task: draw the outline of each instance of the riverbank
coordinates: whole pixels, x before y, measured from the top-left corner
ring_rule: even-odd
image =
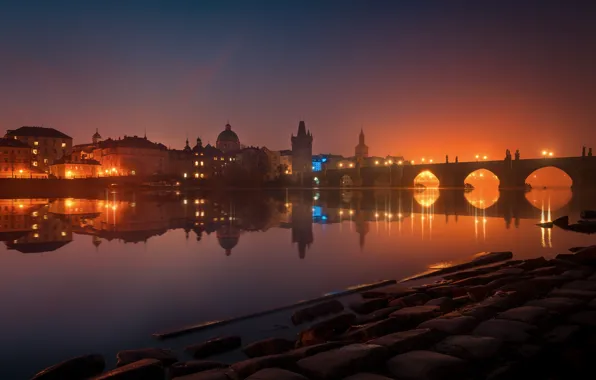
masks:
[[[118,368],[104,373],[105,361],[99,354],[72,359],[41,372],[35,379],[83,379],[95,376],[99,379],[162,379],[178,378],[187,380],[276,379],[409,379],[488,378],[492,379],[531,378],[584,378],[589,369],[591,357],[596,351],[596,245],[547,260],[541,257],[522,261],[507,259],[503,253],[497,253],[502,261],[487,266],[465,265],[450,271],[442,269],[436,282],[424,286],[408,287],[402,284],[361,292],[358,298],[347,306],[335,299],[294,311],[291,323],[305,326],[295,339],[273,338],[255,342],[242,342],[240,337],[230,336],[190,345],[183,353],[159,348],[122,351],[117,355]],[[205,360],[212,355],[241,348],[248,359],[231,364]],[[178,361],[192,357],[196,360]]]

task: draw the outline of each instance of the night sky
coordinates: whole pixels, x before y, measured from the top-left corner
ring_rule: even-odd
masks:
[[[213,143],[228,119],[244,144],[286,149],[302,118],[315,136],[314,152],[352,154],[362,126],[372,155],[401,154],[409,159],[458,157],[470,161],[476,153],[502,159],[506,149],[520,149],[522,157],[538,157],[543,149],[553,150],[557,156],[580,155],[582,144],[596,148],[596,7],[591,1],[474,1],[380,1],[224,1],[123,1],[1,1],[0,5],[0,132],[24,125],[52,126],[74,137],[76,143],[88,142],[97,127],[104,138],[147,133],[149,139],[182,149],[186,136]]]

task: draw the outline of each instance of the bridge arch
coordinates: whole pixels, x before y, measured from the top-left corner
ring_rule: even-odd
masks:
[[[541,211],[548,216],[551,212],[555,212],[562,209],[570,203],[573,196],[571,189],[567,188],[550,189],[533,189],[525,193],[526,200],[535,208]]]
[[[418,187],[434,189],[439,188],[440,184],[439,178],[432,172],[429,170],[422,170],[414,179],[414,184],[413,182],[414,187]]]
[[[415,190],[414,195],[414,199],[418,204],[424,208],[428,208],[432,206],[438,199],[440,195],[439,188],[426,188],[422,190]]]
[[[499,177],[495,173],[488,169],[480,168],[468,174],[464,181],[464,185],[470,185],[474,188],[499,187],[500,185],[500,181]]]
[[[525,178],[525,183],[533,188],[569,188],[573,186],[573,180],[570,174],[565,170],[555,166],[544,166],[533,171]]]

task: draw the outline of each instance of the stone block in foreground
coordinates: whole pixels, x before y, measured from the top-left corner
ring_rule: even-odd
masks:
[[[372,373],[361,372],[363,373],[358,373],[345,378],[342,380],[392,380],[390,378],[376,374]]]
[[[546,308],[535,306],[522,306],[520,307],[514,308],[501,313],[496,317],[499,319],[503,319],[522,322],[530,324],[536,324],[548,317],[549,312]]]
[[[281,338],[271,338],[256,342],[255,342],[243,348],[245,355],[251,358],[262,356],[272,355],[279,354],[289,351],[295,347],[295,343],[296,342]]]
[[[451,356],[431,351],[412,351],[395,356],[387,362],[387,368],[392,375],[401,380],[433,380],[454,379],[462,377],[466,371],[466,363],[464,360]]]
[[[391,314],[390,317],[394,318],[398,321],[403,325],[403,329],[412,328],[427,320],[431,319],[440,315],[441,314],[439,306],[431,305],[424,305],[418,306],[408,307],[401,309]]]
[[[172,350],[159,348],[147,348],[143,349],[124,350],[117,353],[117,367],[133,363],[143,359],[155,359],[160,361],[164,366],[168,366],[178,361],[176,356]]]
[[[491,358],[498,354],[503,345],[503,342],[497,338],[481,336],[463,335],[455,335],[446,338],[435,345],[434,349],[438,352],[466,360],[482,360]]]
[[[276,368],[268,368],[259,371],[248,377],[247,380],[308,380],[307,378],[299,374],[284,369]]]
[[[96,354],[90,354],[92,355],[87,355],[76,357],[54,365],[41,371],[32,378],[32,380],[51,380],[74,379],[86,379],[100,374],[105,368],[105,361],[102,355]]]
[[[446,318],[436,318],[425,322],[419,325],[418,328],[426,328],[431,329],[447,334],[461,334],[469,332],[479,323],[476,318],[469,316],[460,316],[462,317]]]
[[[300,371],[312,379],[321,380],[328,380],[339,379],[359,372],[378,369],[386,359],[388,354],[387,350],[383,347],[370,344],[353,344],[338,349],[321,353],[298,361],[297,365]]]
[[[143,359],[112,370],[92,379],[95,380],[135,380],[139,379],[148,380],[163,380],[165,376],[165,371],[161,362],[156,359]]]
[[[170,368],[170,376],[173,378],[187,375],[191,374],[205,371],[215,369],[227,368],[228,365],[220,362],[203,360],[190,360],[192,361],[174,363]]]
[[[241,379],[243,379],[265,368],[276,368],[289,369],[295,366],[296,358],[290,354],[280,354],[278,355],[272,355],[259,357],[246,360],[232,364],[230,367],[234,374]]]
[[[552,312],[563,313],[567,313],[580,308],[584,303],[584,301],[578,299],[561,297],[551,297],[530,301],[525,305],[529,306],[533,306],[542,307]]]
[[[211,370],[205,371],[191,374],[179,377],[172,378],[172,380],[231,380],[227,375],[227,371],[222,369],[213,369]]]
[[[238,336],[225,336],[206,341],[198,344],[187,346],[185,349],[185,351],[192,355],[195,359],[199,359],[214,355],[220,354],[226,352],[239,348],[241,345],[241,338]]]
[[[434,342],[436,338],[436,334],[429,329],[426,328],[422,329],[418,329],[399,332],[383,336],[366,343],[370,344],[382,346],[388,349],[391,354],[400,354],[408,351],[426,348]]]
[[[558,288],[553,290],[549,294],[550,297],[555,297],[574,298],[588,301],[592,299],[596,298],[596,291],[584,290],[573,289],[565,288]]]
[[[493,337],[509,343],[523,343],[530,339],[531,335],[537,328],[529,324],[523,322],[500,319],[492,319],[481,323],[471,334],[478,336],[484,336]]]

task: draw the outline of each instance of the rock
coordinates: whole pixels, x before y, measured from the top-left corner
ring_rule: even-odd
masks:
[[[426,294],[422,293],[414,293],[394,300],[389,303],[389,306],[393,307],[396,306],[404,306],[402,307],[411,306],[418,306],[423,304],[430,300],[430,296]]]
[[[155,359],[160,361],[164,366],[168,366],[178,361],[176,356],[173,351],[168,349],[154,348],[144,348],[146,349],[124,350],[117,353],[117,367],[123,366],[143,359]]]
[[[592,299],[596,298],[596,291],[592,291],[572,289],[562,289],[560,288],[552,290],[549,294],[550,297],[574,298],[588,301]]]
[[[92,379],[95,380],[137,380],[141,379],[146,380],[163,380],[165,377],[165,371],[161,361],[156,359],[142,359],[104,373]]]
[[[473,330],[472,334],[478,336],[487,336],[497,338],[505,342],[516,343],[525,343],[530,337],[530,333],[533,333],[536,327],[522,322],[500,319],[494,319],[483,322]]]
[[[321,343],[323,343],[332,338],[335,337],[349,329],[352,324],[356,322],[356,315],[349,313],[344,313],[312,325],[311,327],[299,333],[298,346],[303,346]]]
[[[367,344],[353,344],[334,350],[325,352],[300,360],[297,364],[301,372],[310,378],[319,380],[338,379],[355,373],[369,370],[373,370],[381,366],[388,354],[386,349],[380,346]]]
[[[468,304],[471,302],[473,302],[467,294],[466,295],[458,297],[453,298],[454,304],[457,306],[455,307],[460,307]]]
[[[575,324],[583,326],[596,327],[596,311],[586,311],[580,312],[572,315],[568,318],[569,323]]]
[[[479,322],[474,318],[469,316],[460,316],[462,317],[448,318],[436,318],[422,323],[417,327],[422,329],[426,328],[438,331],[447,334],[463,334],[471,331]]]
[[[371,299],[365,299],[354,302],[350,304],[350,308],[355,312],[359,314],[368,314],[372,312],[380,309],[385,308],[389,305],[388,299],[384,298],[375,298]]]
[[[470,299],[475,302],[479,302],[483,300],[491,294],[489,293],[493,290],[491,288],[483,285],[478,285],[476,286],[471,286],[467,288],[467,294]]]
[[[436,344],[434,348],[437,352],[467,360],[480,360],[489,359],[495,357],[501,348],[503,344],[501,340],[492,337],[465,335],[455,335],[448,337]]]
[[[198,344],[185,347],[185,351],[192,355],[195,359],[199,359],[214,355],[220,354],[226,352],[239,348],[241,345],[241,338],[238,336],[225,336],[208,340],[208,341]]]
[[[413,289],[405,287],[401,285],[394,285],[390,286],[367,291],[362,293],[362,297],[367,299],[372,298],[397,298],[405,296],[411,294],[415,292]]]
[[[447,285],[442,285],[444,286],[439,286],[428,289],[426,292],[429,296],[434,297],[457,297],[461,296],[466,295],[465,288],[457,286]]]
[[[445,313],[453,311],[456,307],[456,304],[451,297],[441,297],[429,300],[425,305],[432,306],[438,306],[440,311]]]
[[[308,380],[307,378],[299,374],[284,369],[276,368],[266,368],[255,373],[247,378],[247,380]]]
[[[280,354],[278,355],[272,355],[259,357],[246,360],[232,364],[230,367],[235,374],[242,379],[243,379],[265,368],[273,368],[292,369],[296,362],[296,357],[289,354]]]
[[[411,351],[406,353],[398,355],[390,359],[387,363],[388,370],[392,375],[401,380],[432,380],[453,379],[463,377],[466,365],[465,361],[458,358],[440,353],[429,351]]]
[[[294,325],[298,325],[304,322],[307,322],[326,315],[338,313],[344,310],[343,304],[337,300],[331,300],[309,307],[305,308],[295,311],[291,318]]]
[[[541,307],[553,312],[562,313],[566,313],[577,309],[581,307],[584,303],[583,301],[576,299],[571,298],[555,297],[551,297],[530,301],[525,304],[528,306],[532,306]]]
[[[229,372],[224,369],[213,369],[205,371],[202,372],[194,373],[178,377],[174,377],[173,380],[231,380],[227,373]]]
[[[392,380],[390,378],[376,374],[370,373],[366,373],[362,372],[345,378],[342,380]]]
[[[515,276],[520,275],[526,271],[522,268],[518,267],[511,267],[509,268],[504,268],[500,269],[494,273],[505,275],[508,276]]]
[[[295,347],[295,343],[296,342],[281,338],[272,338],[256,342],[244,347],[242,351],[244,352],[246,356],[252,358],[260,356],[279,354],[289,351]]]
[[[580,335],[581,330],[579,326],[575,325],[560,325],[562,326],[557,326],[548,332],[544,336],[544,341],[549,344],[560,345],[567,345]]]
[[[525,260],[520,264],[517,265],[517,267],[525,270],[530,271],[541,267],[548,266],[548,261],[543,257],[539,257],[537,258]]]
[[[583,290],[588,291],[596,291],[596,281],[582,280],[576,280],[565,284],[560,288],[565,289]]]
[[[535,306],[522,306],[520,307],[514,308],[501,313],[497,315],[497,318],[523,322],[530,324],[537,324],[542,320],[548,317],[548,311],[546,308]]]
[[[96,354],[91,354],[72,358],[63,362],[56,364],[41,371],[34,376],[31,380],[40,380],[85,379],[95,376],[103,372],[105,365],[105,361],[102,355]]]
[[[543,276],[559,274],[562,272],[561,268],[560,268],[556,266],[547,266],[539,268],[529,271],[528,274],[538,276]]]
[[[408,307],[398,310],[390,315],[391,318],[395,318],[399,322],[403,329],[412,328],[427,320],[431,319],[440,315],[440,310],[438,306],[424,305],[422,306],[418,306]]]
[[[404,328],[401,322],[395,318],[388,318],[386,319],[361,326],[354,326],[352,330],[349,331],[341,337],[342,340],[347,341],[360,342],[367,341],[374,338],[392,333]]]
[[[403,308],[403,306],[396,306],[392,307],[389,307],[375,311],[369,314],[363,315],[358,317],[355,323],[361,325],[379,321],[380,320],[385,319],[393,312]]]
[[[492,272],[494,273],[489,273],[474,277],[472,277],[456,281],[453,284],[453,286],[469,286],[484,285],[490,282],[501,278],[511,276],[506,273]],[[522,271],[523,273],[523,269],[518,269]]]
[[[229,365],[219,362],[214,361],[194,360],[174,363],[170,368],[170,376],[173,378],[214,369],[218,369],[227,368]]]
[[[583,268],[578,269],[573,269],[564,271],[561,275],[569,278],[578,280],[581,279],[588,277],[594,272],[591,268]]]
[[[344,342],[326,342],[328,343],[323,343],[304,347],[293,350],[287,353],[292,356],[297,360],[323,352],[339,348],[348,344]]]
[[[596,245],[588,247],[587,247],[577,251],[575,254],[576,259],[580,261],[581,263],[590,265],[596,263]]]
[[[437,336],[429,329],[425,328],[423,329],[418,329],[403,331],[383,336],[367,342],[369,344],[382,346],[388,349],[391,354],[398,354],[413,350],[421,349],[425,348],[434,342]]]

